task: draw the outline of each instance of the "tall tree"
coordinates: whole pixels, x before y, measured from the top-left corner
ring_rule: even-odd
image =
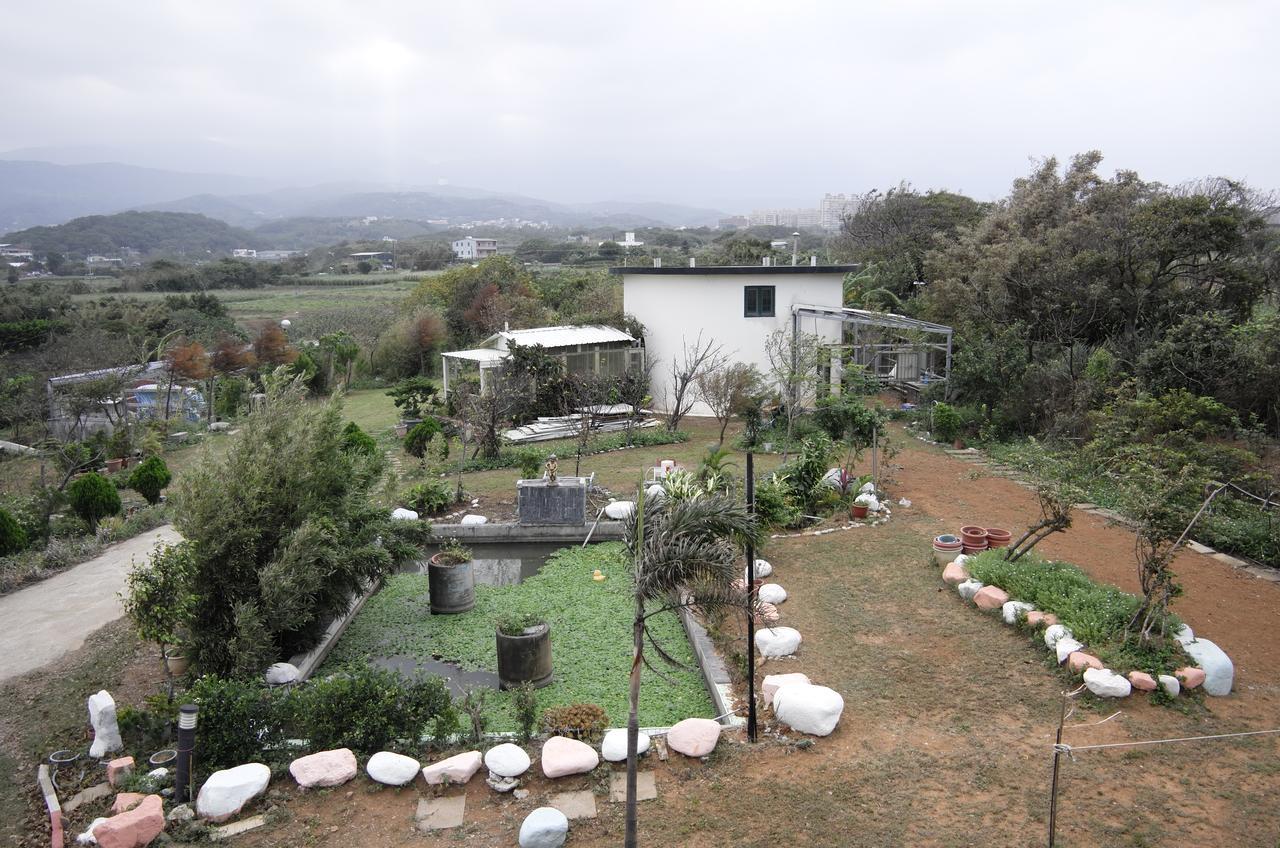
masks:
[[[704,374],[721,370],[728,360],[723,353],[723,346],[709,338],[704,340],[701,330],[692,345],[687,339],[682,339],[682,353],[672,357],[668,365],[672,396],[668,413],[667,429],[672,432],[677,431],[682,420],[692,409],[696,400],[695,385]]]

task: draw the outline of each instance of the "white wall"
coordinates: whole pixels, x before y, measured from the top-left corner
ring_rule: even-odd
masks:
[[[793,305],[842,306],[844,271],[809,273],[771,273],[763,267],[758,274],[624,274],[624,312],[635,316],[646,328],[645,343],[648,359],[653,363],[652,376],[655,409],[666,411],[671,401],[670,365],[673,358],[681,356],[685,339],[692,345],[702,331],[704,340],[710,338],[721,344],[730,361],[754,364],[761,373],[768,376],[769,364],[765,349],[766,338],[777,329],[791,327]],[[775,317],[744,318],[744,287],[770,285],[775,287]],[[815,334],[832,343],[840,342],[841,325],[835,321],[803,317],[800,324],[800,331]],[[698,401],[692,415],[710,416],[711,410]]]

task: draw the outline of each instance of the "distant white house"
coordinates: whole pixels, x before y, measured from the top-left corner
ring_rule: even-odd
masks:
[[[244,258],[246,259],[257,258],[258,251],[255,249],[239,248],[237,249],[233,249],[232,254],[233,258]]]
[[[452,248],[457,258],[464,260],[471,260],[482,259],[497,253],[497,241],[493,239],[479,238],[468,236],[452,241]]]
[[[497,367],[510,356],[510,347],[538,345],[561,360],[569,374],[596,373],[616,376],[643,364],[644,352],[639,341],[626,332],[604,325],[558,326],[503,331],[493,334],[473,349],[447,352],[442,355],[443,388],[446,396],[450,390],[450,383],[462,378],[477,378],[482,391],[488,390],[488,371]]]
[[[653,407],[669,412],[672,393],[670,363],[701,338],[718,344],[729,362],[753,365],[767,377],[771,368],[766,346],[770,335],[780,330],[817,336],[826,352],[817,366],[816,383],[838,393],[845,361],[857,364],[880,383],[916,395],[930,382],[945,381],[950,372],[952,328],[900,315],[844,307],[844,275],[859,270],[857,265],[819,265],[812,256],[808,265],[788,266],[627,267],[610,269],[623,278],[624,311],[644,324],[645,360],[652,365]],[[692,409],[693,416],[711,415],[711,410],[699,400]],[[806,405],[816,398],[801,398]]]

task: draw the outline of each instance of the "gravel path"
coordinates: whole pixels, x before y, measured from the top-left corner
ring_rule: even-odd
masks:
[[[81,646],[89,634],[122,615],[119,594],[133,562],[145,558],[158,541],[172,543],[181,538],[171,525],[165,525],[110,547],[95,558],[48,579],[0,598],[0,681],[40,667]]]

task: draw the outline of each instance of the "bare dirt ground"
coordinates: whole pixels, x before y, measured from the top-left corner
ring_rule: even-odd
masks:
[[[1055,667],[1039,640],[982,615],[943,586],[928,554],[931,536],[973,522],[1019,530],[1039,514],[1033,493],[912,439],[905,439],[890,493],[912,500],[885,526],[771,541],[765,553],[790,596],[781,609],[784,624],[799,628],[806,640],[796,659],[766,661],[757,674],[799,670],[842,693],[846,706],[841,726],[828,738],[783,740],[769,732],[756,747],[728,733],[707,762],[647,757],[657,777],[658,799],[640,804],[641,844],[672,846],[1044,846],[1053,734],[1063,691],[1075,683]],[[1058,841],[1061,846],[1150,846],[1174,844],[1275,847],[1280,833],[1278,737],[1082,752],[1063,764]],[[1065,741],[1078,745],[1280,728],[1279,588],[1202,555],[1180,555],[1176,568],[1187,591],[1174,608],[1199,633],[1218,642],[1237,662],[1236,690],[1229,698],[1182,698],[1177,708],[1152,706],[1140,697],[1102,704],[1088,698],[1078,705]],[[555,792],[594,788],[600,817],[572,823],[570,846],[617,846],[622,839],[622,806],[607,801],[608,764],[591,775],[553,781],[533,777],[525,801],[493,794],[478,777],[467,788],[466,825],[427,836],[413,831],[414,810],[425,786],[389,791],[362,778],[337,789],[305,793],[283,778],[271,789],[272,825],[235,839],[242,846],[514,845],[521,818]],[[1043,553],[1078,563],[1095,576],[1133,590],[1135,581],[1132,532],[1089,515],[1077,515],[1075,527],[1043,544]],[[122,656],[93,676],[64,663],[57,679],[86,690],[149,665],[114,632]],[[32,719],[40,704],[32,675],[0,692],[26,718],[10,720],[9,727]],[[1122,714],[1102,725],[1084,728],[1117,710]]]

